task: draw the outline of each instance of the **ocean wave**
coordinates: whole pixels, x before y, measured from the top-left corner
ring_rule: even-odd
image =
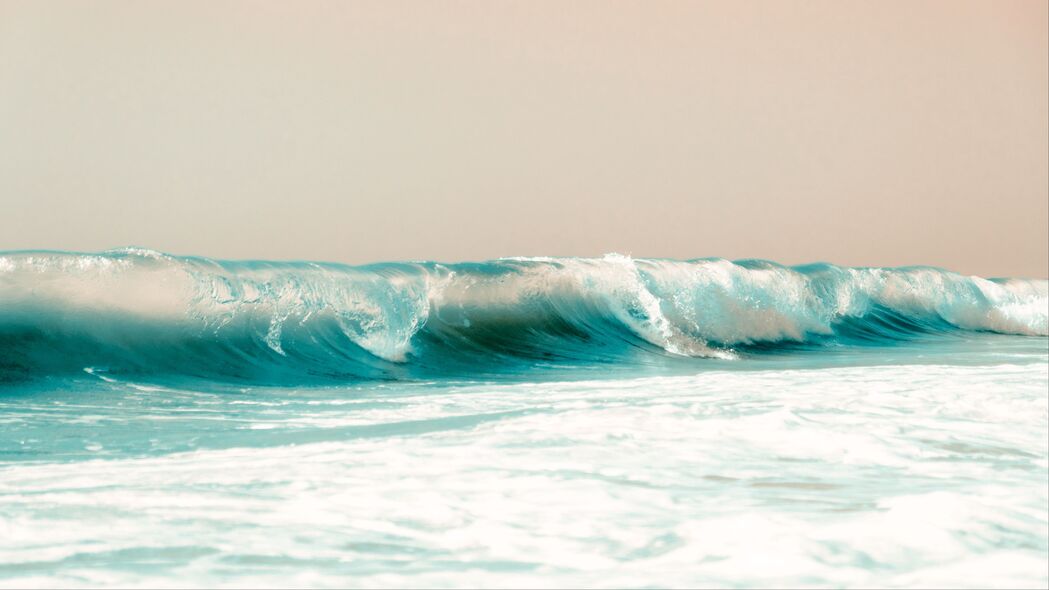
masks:
[[[731,359],[785,347],[817,351],[829,346],[882,344],[975,331],[1045,337],[1049,332],[1049,284],[1046,280],[982,279],[930,267],[850,268],[821,264],[787,267],[769,261],[708,259],[685,261],[638,259],[612,254],[599,258],[514,258],[475,263],[404,262],[356,266],[308,262],[223,261],[173,256],[139,248],[92,254],[23,251],[0,254],[0,381],[80,371],[138,374],[174,374],[238,380],[333,379],[399,379],[451,373],[467,375],[488,366],[542,362],[611,362],[655,356]]]

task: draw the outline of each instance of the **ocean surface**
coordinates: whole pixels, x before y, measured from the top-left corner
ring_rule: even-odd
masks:
[[[146,586],[151,587],[1047,587],[1049,575],[1049,281],[968,277],[935,268],[846,268],[823,264],[789,267],[766,261],[532,258],[451,264],[408,262],[358,266],[305,262],[229,262],[126,249],[98,253],[0,252],[0,587]]]

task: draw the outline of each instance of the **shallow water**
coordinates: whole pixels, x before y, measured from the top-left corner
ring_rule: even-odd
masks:
[[[613,373],[584,379],[395,382],[312,388],[148,385],[92,375],[46,380],[0,394],[0,584],[7,586],[555,586],[1046,586],[1049,545],[1049,356],[1044,338],[987,337],[946,355],[934,347],[855,351],[836,362],[813,366],[810,356],[708,363],[690,374],[639,377]]]

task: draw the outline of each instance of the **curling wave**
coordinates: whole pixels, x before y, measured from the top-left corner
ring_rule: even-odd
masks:
[[[687,261],[636,259],[613,254],[600,258],[516,258],[477,263],[404,262],[359,266],[306,262],[235,262],[172,256],[139,248],[96,253],[18,252],[0,254],[0,382],[87,370],[119,374],[175,374],[234,380],[391,379],[477,374],[493,368],[541,363],[606,363],[659,356],[728,359],[789,347],[817,351],[828,346],[875,345],[975,331],[1045,337],[1049,332],[1049,283],[1045,280],[983,279],[932,268],[847,268],[824,264],[789,267],[766,261],[707,259]]]

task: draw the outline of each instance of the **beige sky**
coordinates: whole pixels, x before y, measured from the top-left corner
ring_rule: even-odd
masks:
[[[1049,2],[1017,2],[617,2],[16,2],[0,0],[0,249],[98,249],[134,244],[171,252],[230,258],[322,259],[354,263],[398,259],[462,260],[515,255],[595,255],[615,251],[637,256],[767,258],[787,263],[822,260],[851,265],[931,264],[987,276],[1049,275]]]

